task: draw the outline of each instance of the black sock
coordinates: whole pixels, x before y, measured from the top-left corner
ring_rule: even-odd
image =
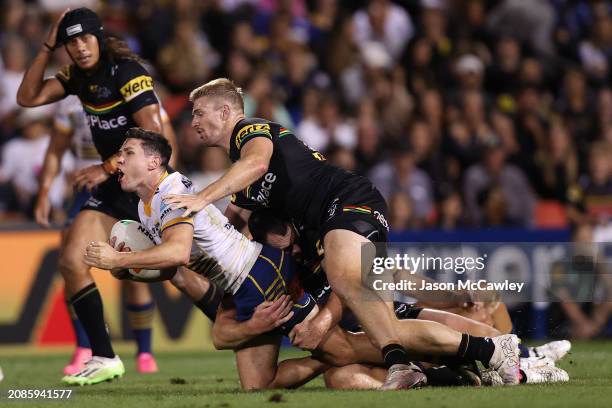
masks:
[[[447,366],[440,366],[438,367],[432,367],[424,369],[423,372],[427,377],[428,381],[428,385],[435,386],[460,386],[465,384],[461,376]]]
[[[457,357],[480,361],[482,363],[487,366],[495,350],[495,346],[490,338],[473,336],[464,333],[457,353]]]
[[[392,343],[385,346],[382,350],[383,359],[386,365],[389,367],[395,364],[407,364],[408,362],[407,354],[405,350],[401,345]]]
[[[214,322],[216,317],[217,310],[220,304],[223,297],[223,291],[216,287],[216,285],[211,282],[209,288],[199,301],[194,302],[194,305],[200,309],[210,320]]]
[[[71,297],[70,301],[78,317],[86,332],[90,342],[92,350],[92,355],[111,358],[115,356],[106,327],[104,320],[102,300],[94,282],[81,290]]]

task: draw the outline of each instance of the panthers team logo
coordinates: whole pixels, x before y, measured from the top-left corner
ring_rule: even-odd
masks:
[[[111,90],[110,89],[106,87],[93,84],[89,86],[89,92],[94,95],[98,98],[107,98],[112,95],[111,94]]]

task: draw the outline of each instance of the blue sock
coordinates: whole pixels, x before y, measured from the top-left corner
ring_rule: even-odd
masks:
[[[85,330],[77,316],[69,300],[66,300],[66,305],[69,313],[76,338],[77,347],[84,348],[91,348],[88,336]]]
[[[520,358],[526,358],[530,356],[528,347],[521,343],[519,344],[520,354]]]
[[[154,308],[155,307],[153,302],[143,305],[127,304],[127,313],[130,325],[133,331],[134,338],[137,344],[137,353],[151,352],[152,328],[152,324]]]

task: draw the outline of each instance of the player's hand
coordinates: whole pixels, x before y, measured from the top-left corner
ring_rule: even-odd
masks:
[[[191,216],[201,210],[207,205],[209,204],[206,200],[202,198],[197,194],[169,194],[162,197],[165,203],[169,204],[173,210],[184,208],[185,210],[181,217],[187,217]]]
[[[322,324],[317,322],[316,319],[311,319],[302,322],[296,325],[289,334],[289,338],[293,346],[298,347],[304,350],[309,350],[311,351],[316,349],[322,341],[327,331],[327,330]]]
[[[47,37],[46,44],[54,48],[56,47],[58,29],[60,24],[66,13],[70,11],[70,7],[64,10],[64,11],[51,27],[49,33]]]
[[[119,263],[119,251],[115,250],[112,246],[105,242],[99,241],[93,241],[87,246],[84,260],[87,265],[103,269],[110,270],[122,267]]]
[[[261,334],[268,332],[280,326],[288,321],[293,317],[294,313],[292,310],[293,304],[291,297],[287,295],[284,295],[274,301],[266,301],[258,305],[255,309],[254,313],[249,322],[250,325],[254,333]]]
[[[50,202],[47,194],[43,192],[40,192],[35,205],[34,212],[35,219],[38,224],[43,227],[47,228],[50,226],[49,219],[51,208]]]
[[[102,165],[93,165],[83,169],[79,171],[75,174],[75,184],[78,189],[81,190],[85,187],[89,192],[96,186],[105,181],[109,178],[109,174],[103,169]]]

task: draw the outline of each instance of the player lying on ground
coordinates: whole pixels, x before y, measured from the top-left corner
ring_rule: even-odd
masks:
[[[287,299],[280,299],[274,302],[266,302],[258,306],[252,318],[246,322],[238,322],[235,318],[235,313],[230,302],[226,299],[213,328],[213,339],[217,348],[230,348],[236,351],[237,366],[242,387],[246,389],[292,388],[300,385],[315,376],[317,372],[324,372],[325,381],[328,388],[341,389],[377,389],[382,387],[388,370],[379,364],[354,364],[347,360],[341,363],[347,365],[339,367],[332,364],[321,365],[309,358],[285,360],[278,363],[279,339],[278,333],[269,333],[277,326],[276,319],[281,323],[287,318],[282,315],[288,312],[290,304]],[[435,366],[425,363],[418,363],[413,376],[415,387],[424,385],[426,379],[418,374],[420,369],[426,376],[428,385],[448,386],[459,385],[502,385],[501,377],[494,371],[490,370],[482,371],[482,381],[474,371],[463,367],[453,369],[443,366]],[[523,375],[521,382],[536,383],[568,381],[569,377],[565,371],[553,366],[543,365],[521,369]],[[362,333],[339,342],[332,339],[326,339],[322,347],[349,349],[359,345],[359,340],[365,340],[360,350],[352,351],[355,355],[363,352],[363,359],[376,359],[375,348]],[[329,357],[325,353],[315,352],[316,360],[325,361]]]
[[[240,323],[234,318],[235,312],[227,301],[219,312],[218,318],[213,329],[213,339],[217,348],[228,348],[237,349],[237,363],[242,384],[247,388],[260,388],[275,387],[283,383],[282,372],[276,372],[279,338],[259,336],[252,328],[253,323]],[[351,334],[333,330],[315,347],[321,359],[335,365],[351,365],[341,369],[333,368],[325,374],[330,386],[337,386],[350,378],[355,378],[355,382],[343,385],[348,388],[378,387],[388,371],[376,367],[352,364],[356,362],[381,363],[373,346],[363,334]],[[284,248],[290,246],[291,241],[283,232],[289,230],[266,211],[259,211],[252,214],[248,226],[254,236],[268,243]],[[302,270],[300,278],[316,294],[319,302],[324,303],[329,295],[329,286],[326,281],[324,273],[320,267],[315,267],[313,271],[303,271],[304,267],[316,265],[306,254],[302,254],[301,261]],[[567,374],[562,370],[548,365],[544,367],[523,367],[524,380],[531,382],[562,381],[567,379]],[[482,324],[448,313],[431,310],[430,316],[440,315],[442,320],[453,322],[463,327],[471,327],[475,330],[483,330]],[[444,385],[451,385],[458,375],[451,373],[445,373]],[[420,313],[420,308],[410,308],[409,305],[401,304],[407,311]],[[444,370],[430,370],[428,374],[437,374],[438,382]],[[295,331],[308,320],[295,326],[289,337],[295,338]],[[309,243],[299,240],[306,249],[310,247]],[[275,229],[282,231],[278,235],[270,231]],[[254,338],[257,344],[247,343]],[[407,315],[399,313],[399,319]],[[344,350],[339,356],[337,350]]]
[[[335,314],[331,319],[350,331],[361,331],[358,323],[350,311],[343,306],[331,289],[323,266],[325,253],[318,238],[318,233],[282,220],[278,215],[267,209],[260,209],[251,213],[248,222],[248,230],[255,240],[274,247],[291,251],[297,265],[298,275],[303,288],[314,296],[320,308],[329,302],[335,305],[329,308]],[[493,337],[502,334],[509,334],[512,330],[512,322],[505,306],[499,299],[499,293],[485,294],[491,301],[487,302],[471,300],[477,297],[467,292],[447,291],[440,291],[442,295],[432,301],[429,293],[424,296],[418,291],[402,291],[403,296],[417,298],[420,302],[394,302],[396,316],[400,319],[411,319],[432,320],[446,325],[458,331],[466,332],[473,335]],[[527,347],[520,345],[522,361],[526,369],[536,362],[523,359],[530,357],[535,358],[544,357],[549,358],[548,365],[561,359],[571,349],[571,343],[566,340],[547,343],[538,347]],[[292,333],[293,344],[304,349],[315,349],[322,337],[322,333],[308,329],[308,321],[296,326]],[[400,276],[401,279],[427,279],[417,275]],[[444,302],[438,299],[451,299]]]
[[[137,129],[128,131],[127,139],[120,151],[119,166],[121,187],[128,191],[135,191],[140,198],[139,213],[142,222],[159,245],[141,252],[120,253],[104,242],[93,242],[87,247],[85,260],[90,265],[106,269],[127,268],[159,269],[182,265],[201,273],[228,293],[233,294],[236,305],[236,318],[243,321],[248,319],[257,305],[268,299],[275,299],[277,294],[289,293],[293,271],[289,257],[284,252],[252,242],[235,230],[214,206],[210,205],[192,217],[182,217],[182,211],[172,209],[161,200],[162,194],[179,194],[193,192],[190,181],[178,173],[166,174],[166,164],[171,150],[167,142],[158,134]],[[449,356],[461,359],[477,360],[490,365],[499,372],[506,384],[518,384],[518,339],[511,335],[487,339],[460,333],[437,323],[426,321],[402,321],[400,326],[402,332],[399,341],[415,353]],[[303,295],[295,299],[293,322],[302,320],[315,307],[309,296]],[[363,334],[361,344],[374,354],[368,361],[382,362],[382,357]],[[292,327],[289,321],[284,329]],[[413,373],[402,368],[408,375]]]

